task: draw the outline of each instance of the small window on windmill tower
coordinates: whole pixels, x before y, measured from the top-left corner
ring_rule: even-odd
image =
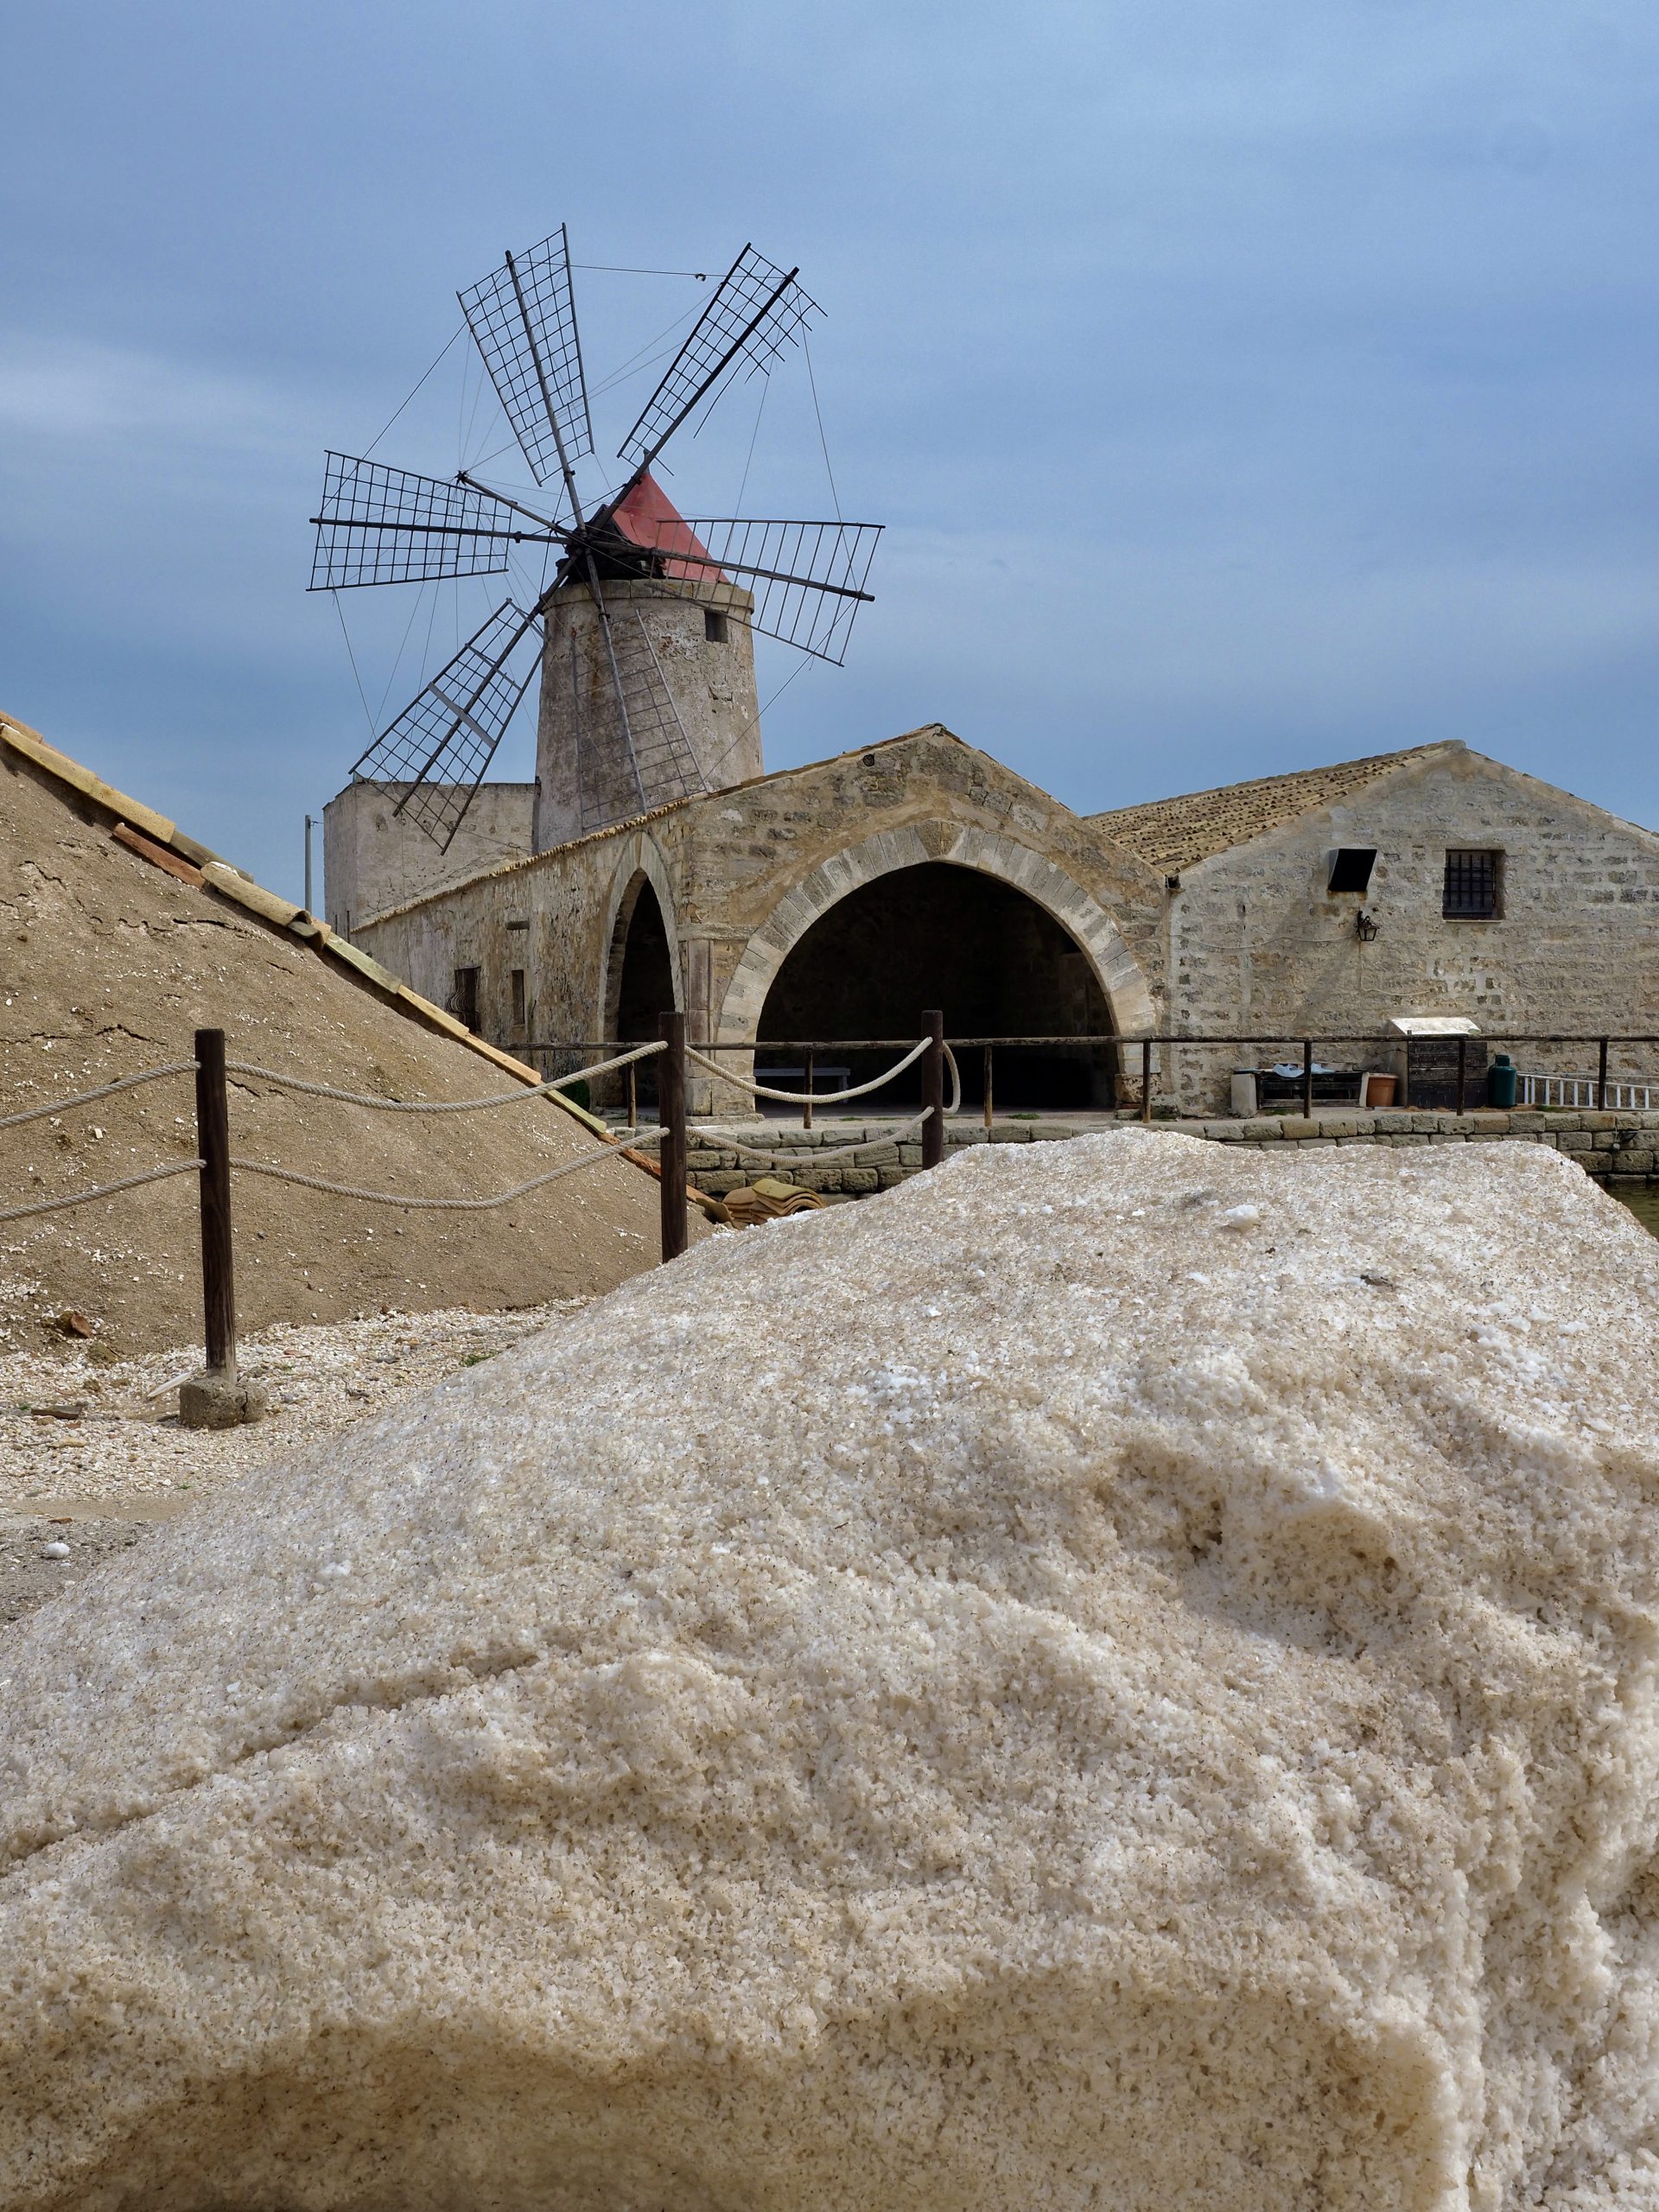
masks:
[[[510,970],[511,1005],[511,1017],[513,1028],[517,1031],[523,1031],[526,1021],[526,971],[521,968]]]
[[[1328,884],[1328,894],[1363,893],[1368,890],[1376,855],[1376,849],[1338,849],[1332,856]]]
[[[468,1031],[476,1032],[479,1027],[479,988],[480,971],[477,966],[456,967],[454,972],[453,1012]]]
[[[704,612],[705,641],[714,643],[728,642],[728,616],[723,611],[705,607]]]

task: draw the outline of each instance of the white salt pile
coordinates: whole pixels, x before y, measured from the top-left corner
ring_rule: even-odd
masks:
[[[1649,2205],[1659,2200],[1659,1738],[1655,1705],[1659,1247],[1553,1152],[1517,1145],[1274,1159],[1134,1129],[1073,1144],[979,1150],[887,1198],[712,1242],[505,1356],[399,1408],[264,1497],[222,1499],[5,1637],[0,2205],[81,2212],[372,2207],[378,2212],[915,2212]]]

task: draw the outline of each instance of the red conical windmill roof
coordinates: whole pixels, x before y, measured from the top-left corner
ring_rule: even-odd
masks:
[[[675,551],[697,557],[690,561],[665,558],[663,569],[664,575],[715,583],[728,582],[722,572],[710,563],[708,550],[648,471],[638,480],[612,511],[611,520],[624,537],[643,548],[671,556]]]

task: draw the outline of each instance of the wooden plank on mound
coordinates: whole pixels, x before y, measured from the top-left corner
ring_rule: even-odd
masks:
[[[202,869],[193,862],[182,858],[122,820],[116,823],[111,832],[112,840],[167,874],[185,883],[200,887],[206,880]]]
[[[0,713],[0,741],[54,776],[165,845],[174,837],[175,826],[171,820],[106,783],[25,726]]]

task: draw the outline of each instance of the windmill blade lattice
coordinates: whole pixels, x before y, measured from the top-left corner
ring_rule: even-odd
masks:
[[[457,296],[511,427],[538,485],[565,474],[570,463],[594,452],[592,433],[571,283],[566,230],[562,227],[522,257],[509,256],[502,266]]]
[[[620,448],[618,454],[643,473],[703,397],[717,395],[746,362],[752,372],[766,365],[785,344],[795,343],[819,308],[795,281],[798,270],[784,271],[750,246],[747,245],[709,302]]]
[[[806,520],[687,518],[680,525],[706,549],[707,563],[685,551],[671,524],[662,525],[650,533],[662,541],[664,573],[657,586],[684,597],[725,577],[742,582],[753,597],[753,613],[730,609],[732,618],[812,656],[842,665],[857,607],[874,600],[865,587],[883,525]]]
[[[353,779],[410,785],[393,811],[404,814],[446,851],[536,670],[535,656],[528,656],[522,676],[513,672],[514,656],[538,621],[510,600],[502,604],[353,766]]]
[[[508,568],[508,546],[520,533],[500,526],[510,518],[505,506],[472,487],[330,451],[326,455],[325,483],[320,512],[312,518],[317,531],[309,590],[326,590],[497,573]]]

